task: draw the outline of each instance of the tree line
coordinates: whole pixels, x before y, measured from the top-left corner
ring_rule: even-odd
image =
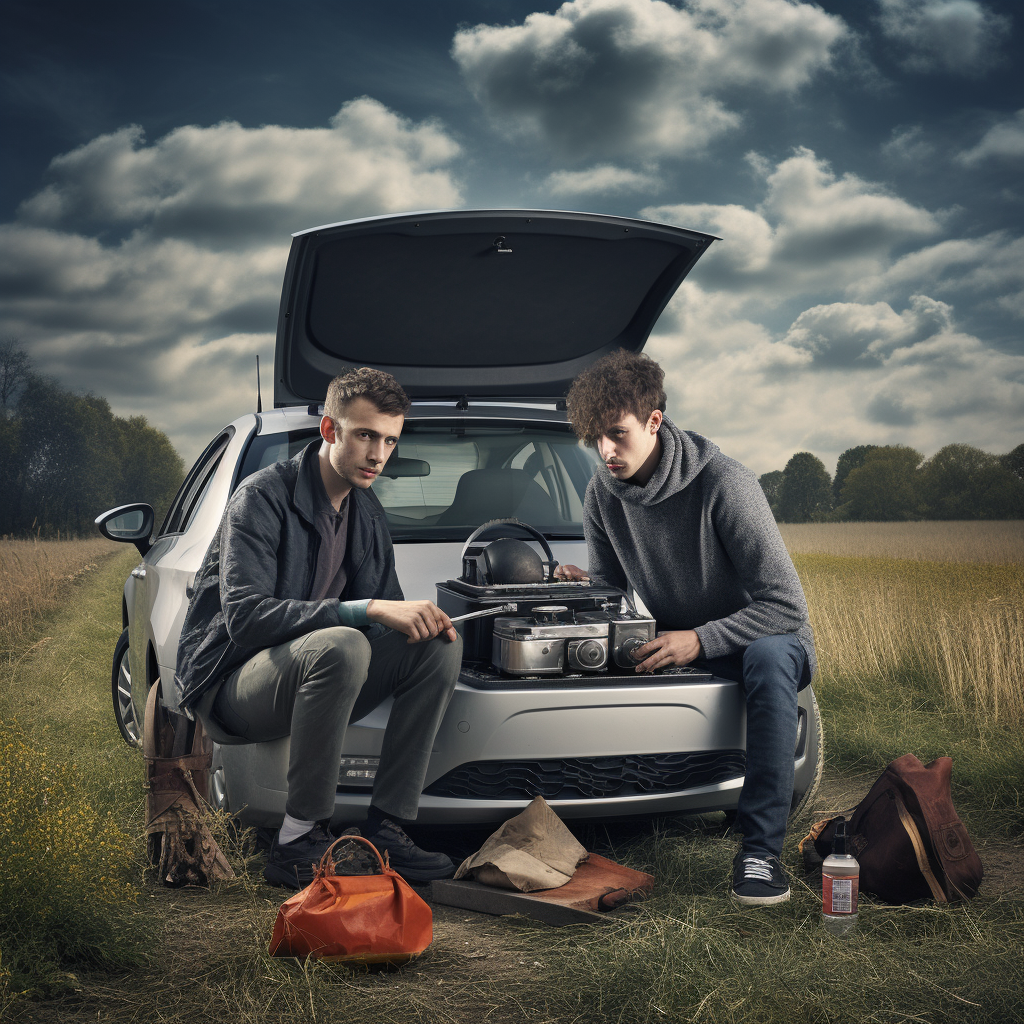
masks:
[[[80,536],[94,533],[93,518],[109,508],[135,501],[149,502],[157,510],[158,523],[184,478],[184,464],[164,433],[148,424],[145,416],[115,417],[106,399],[73,393],[52,378],[37,372],[15,338],[0,342],[0,536]]]
[[[835,477],[831,477],[821,460],[809,452],[795,453],[784,469],[763,474],[759,479],[776,519],[784,522],[1012,519],[1024,518],[1024,442],[1004,455],[994,455],[966,443],[947,444],[928,460],[917,450],[903,445],[860,445],[843,451],[838,460]]]

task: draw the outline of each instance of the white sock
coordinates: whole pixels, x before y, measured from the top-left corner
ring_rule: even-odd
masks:
[[[289,843],[304,835],[312,829],[316,821],[297,819],[286,813],[281,827],[278,834],[278,845]]]

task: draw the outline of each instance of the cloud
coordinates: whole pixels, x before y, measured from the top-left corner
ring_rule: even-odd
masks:
[[[988,129],[976,146],[957,155],[957,161],[966,166],[972,166],[985,160],[994,159],[1021,160],[1024,156],[1024,109],[1016,112],[1013,117],[1000,122]]]
[[[299,129],[270,124],[252,130],[230,121],[208,127],[184,126],[147,146],[141,128],[133,125],[100,137],[50,162],[48,186],[21,205],[18,218],[27,223],[80,230],[114,225],[145,226],[152,235],[185,238],[220,247],[261,242],[275,235],[281,238],[300,227],[418,206],[447,207],[459,204],[462,192],[447,166],[460,154],[458,144],[435,122],[412,123],[365,96],[345,104],[325,128]]]
[[[699,266],[703,286],[739,292],[751,301],[772,302],[813,290],[851,287],[866,276],[882,275],[896,246],[937,233],[941,225],[938,216],[852,174],[836,175],[828,163],[803,147],[773,168],[754,156],[751,164],[764,176],[764,200],[753,210],[738,205],[682,204],[649,207],[642,211],[642,216],[709,232],[722,236]]]
[[[662,182],[656,174],[645,172],[638,172],[610,165],[601,165],[581,171],[557,171],[548,176],[544,184],[549,192],[554,195],[572,195],[603,194],[628,191],[656,191],[661,189]]]
[[[597,157],[692,157],[700,155],[711,141],[741,125],[741,114],[727,107],[715,93],[743,89],[786,95],[794,93],[832,63],[834,49],[848,33],[844,22],[813,5],[789,0],[691,0],[682,10],[660,0],[570,0],[552,13],[530,13],[520,25],[479,25],[458,31],[451,52],[473,94],[497,125],[532,139],[567,159],[585,160]]]
[[[250,130],[233,123],[179,128],[149,145],[136,127],[101,136],[52,162],[46,187],[22,204],[16,222],[0,225],[0,334],[20,338],[38,370],[54,374],[66,385],[104,395],[120,415],[143,414],[168,433],[187,459],[194,457],[224,423],[255,407],[255,354],[263,356],[265,389],[270,383],[277,309],[291,232],[313,225],[390,212],[462,205],[462,193],[451,167],[461,149],[438,123],[407,121],[370,98],[347,102],[326,128],[296,129],[272,124]]]
[[[844,368],[873,368],[882,364],[888,353],[950,329],[952,322],[952,307],[923,295],[912,296],[910,307],[898,314],[888,303],[880,302],[871,304],[837,303],[812,307],[799,315],[783,338],[781,343],[809,352],[813,358],[807,368],[821,369]]]
[[[988,301],[1015,316],[1024,318],[1024,239],[1001,231],[973,239],[949,239],[905,255],[876,275],[866,276],[850,286],[849,292],[857,297],[893,295],[911,288],[925,288],[938,294],[988,297]]]
[[[813,307],[802,312],[785,331],[774,333],[738,312],[735,295],[709,292],[689,281],[681,287],[673,329],[654,335],[646,350],[665,367],[670,416],[681,426],[710,436],[728,453],[760,473],[782,468],[794,451],[811,450],[832,466],[841,451],[858,444],[909,444],[929,454],[948,442],[963,441],[999,453],[1016,445],[1024,409],[1024,356],[997,351],[958,329],[953,308],[926,295],[917,296],[902,310],[883,303],[837,303]]]
[[[997,49],[1010,30],[1010,19],[994,13],[977,0],[877,0],[879,8],[879,23],[884,36],[901,52],[901,63],[908,70],[920,73],[942,71],[969,76],[981,76],[1000,60]]]
[[[890,140],[881,146],[882,155],[894,162],[913,166],[922,171],[929,171],[934,169],[924,163],[935,155],[935,146],[925,139],[923,129],[920,125],[907,128],[894,128]]]

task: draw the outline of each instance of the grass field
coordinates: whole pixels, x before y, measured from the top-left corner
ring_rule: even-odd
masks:
[[[657,874],[656,897],[603,926],[559,929],[436,907],[434,943],[424,956],[400,971],[360,974],[338,966],[272,960],[264,953],[282,892],[262,886],[257,861],[238,881],[215,892],[165,889],[142,877],[141,760],[120,741],[112,720],[109,691],[110,655],[120,630],[120,587],[137,556],[125,550],[75,581],[59,616],[40,616],[1,671],[0,712],[4,737],[26,744],[16,755],[25,766],[48,764],[46,774],[14,770],[9,749],[0,798],[16,799],[26,829],[34,812],[48,828],[64,803],[84,813],[80,834],[97,836],[110,821],[131,840],[126,848],[117,841],[101,869],[91,865],[90,889],[69,885],[54,897],[52,916],[65,924],[57,938],[96,936],[91,942],[63,941],[12,926],[11,892],[31,922],[32,887],[46,885],[47,872],[13,877],[0,856],[0,1005],[14,1021],[241,1021],[564,1022],[741,1021],[1006,1022],[1024,1016],[1024,890],[1019,883],[988,888],[964,907],[890,907],[865,901],[855,937],[837,942],[819,926],[820,896],[798,870],[795,843],[802,831],[794,826],[785,848],[794,899],[769,911],[736,910],[727,899],[732,846],[715,817],[583,828],[581,838],[588,848]],[[954,756],[955,803],[982,848],[1009,851],[1024,870],[1019,842],[1024,755],[1020,727],[1022,564],[945,563],[807,550],[796,557],[819,639],[822,669],[815,683],[825,722],[829,772],[861,795],[889,759],[911,749],[925,760],[942,752]],[[817,813],[844,809],[818,800]],[[952,537],[964,524],[938,524]]]
[[[54,611],[68,596],[74,583],[96,570],[100,561],[124,549],[118,545],[101,537],[59,541],[18,540],[0,537],[0,657],[12,652],[43,616]]]
[[[780,530],[791,554],[816,553],[843,556],[925,560],[940,562],[966,562],[1000,564],[1024,564],[1024,520],[1007,521],[933,522],[871,522],[780,524]]]

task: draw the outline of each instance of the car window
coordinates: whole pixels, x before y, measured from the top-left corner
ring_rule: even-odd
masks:
[[[200,506],[222,457],[233,435],[233,428],[230,428],[212,441],[189,472],[172,503],[159,532],[160,536],[184,532],[193,519]]]
[[[553,538],[582,538],[583,497],[599,460],[594,450],[581,448],[568,428],[461,420],[457,421],[407,421],[397,447],[373,488],[386,512],[391,536],[396,542],[427,541],[464,541],[477,526],[496,518],[519,518]],[[272,463],[293,457],[319,435],[315,429],[254,437],[243,461],[239,480]]]

